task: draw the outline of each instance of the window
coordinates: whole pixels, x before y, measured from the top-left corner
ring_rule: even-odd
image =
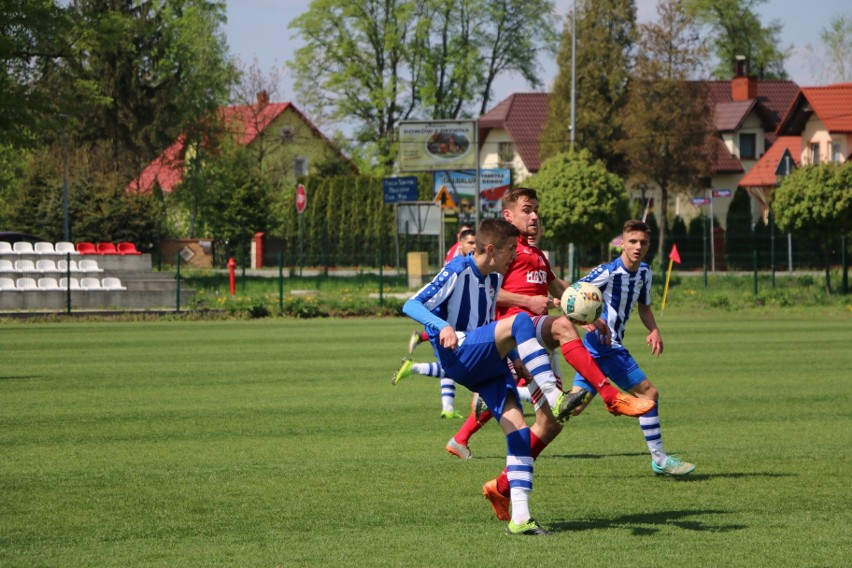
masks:
[[[741,159],[756,159],[756,135],[753,133],[742,133],[739,137],[739,153]]]
[[[815,165],[820,163],[820,154],[819,143],[809,143],[809,163]]]
[[[841,150],[839,142],[835,142],[831,144],[831,160],[835,162],[840,162],[842,158]]]
[[[507,166],[511,167],[514,157],[515,152],[513,142],[500,142],[498,145],[498,163],[500,167]]]
[[[303,157],[299,157],[294,159],[294,173],[296,177],[302,177],[308,175],[308,162],[307,158]]]

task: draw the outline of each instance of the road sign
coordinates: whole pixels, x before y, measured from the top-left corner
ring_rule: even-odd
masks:
[[[703,205],[709,205],[710,203],[710,198],[704,197],[692,197],[691,200],[692,205],[700,206]]]
[[[729,189],[718,189],[712,191],[712,197],[714,198],[731,197],[732,193],[733,192]]]
[[[413,176],[405,176],[405,177],[383,178],[383,197],[384,203],[388,203],[409,202],[418,200],[418,192],[417,177]]]
[[[303,213],[306,207],[307,200],[305,187],[301,184],[298,184],[296,192],[296,200],[295,198],[296,205],[296,209],[299,214]]]
[[[442,209],[456,209],[456,204],[451,194],[446,186],[442,186],[436,197],[434,201],[441,204]]]

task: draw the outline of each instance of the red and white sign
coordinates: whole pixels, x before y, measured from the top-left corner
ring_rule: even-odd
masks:
[[[296,204],[296,209],[299,214],[303,213],[306,207],[307,199],[305,187],[301,183],[297,186],[295,202]]]

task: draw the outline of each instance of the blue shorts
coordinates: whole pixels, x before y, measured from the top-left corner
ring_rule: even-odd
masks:
[[[498,421],[502,415],[505,403],[510,394],[515,397],[516,404],[520,407],[520,402],[514,378],[508,367],[506,360],[501,357],[495,343],[495,333],[496,321],[468,333],[461,345],[455,351],[441,347],[439,343],[433,344],[439,361],[447,376],[468,389],[479,394]]]
[[[627,349],[609,349],[600,354],[590,350],[595,361],[604,375],[624,391],[629,391],[647,378],[645,374]],[[594,388],[581,374],[577,373],[574,379],[573,385],[583,388],[592,393],[596,392]]]

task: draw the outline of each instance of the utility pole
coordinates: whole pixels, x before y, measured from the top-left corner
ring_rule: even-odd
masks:
[[[572,67],[570,113],[570,148],[573,152],[575,139],[575,125],[576,103],[576,15],[576,0],[573,1],[572,23]]]

